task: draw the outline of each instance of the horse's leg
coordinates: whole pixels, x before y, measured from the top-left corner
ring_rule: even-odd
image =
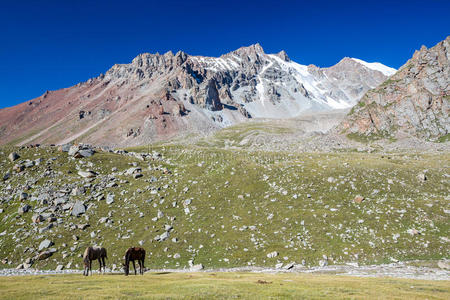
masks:
[[[93,260],[89,259],[89,265],[88,274],[89,276],[89,270],[90,272],[92,277],[92,261]]]
[[[139,272],[141,276],[142,273],[142,268],[141,261],[139,258],[138,262],[139,266]]]
[[[131,261],[133,262],[134,272],[135,270],[135,274],[136,276],[136,271],[135,260]]]
[[[103,267],[103,275],[106,271],[106,268],[105,257],[102,257]]]

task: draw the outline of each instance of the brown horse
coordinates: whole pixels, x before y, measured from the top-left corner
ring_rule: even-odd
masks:
[[[127,276],[129,275],[129,265],[130,261],[132,261],[134,269],[136,276],[136,271],[135,260],[138,260],[140,270],[140,274],[143,275],[144,271],[145,250],[142,248],[136,247],[132,247],[127,250],[125,254],[125,262],[123,265],[126,277]]]
[[[83,255],[84,269],[83,275],[87,276],[89,275],[89,271],[91,271],[91,276],[92,274],[92,261],[98,259],[100,268],[99,269],[100,274],[102,271],[102,266],[103,268],[103,272],[105,272],[106,265],[105,262],[105,258],[107,258],[107,252],[105,248],[101,247],[93,247],[89,246],[91,247],[87,247]]]

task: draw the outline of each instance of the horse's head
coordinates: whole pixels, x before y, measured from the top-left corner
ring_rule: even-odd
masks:
[[[85,268],[89,267],[89,257],[87,256],[86,255],[83,259],[84,266]]]
[[[129,274],[129,265],[128,265],[124,263],[122,263],[122,265],[125,275],[128,276]]]

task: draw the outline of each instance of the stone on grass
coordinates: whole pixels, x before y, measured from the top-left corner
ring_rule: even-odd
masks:
[[[38,251],[40,251],[48,248],[53,245],[53,242],[47,239],[43,241],[39,244]]]
[[[274,251],[267,254],[268,259],[269,258],[273,258],[278,256],[278,252],[276,251]]]
[[[86,211],[85,205],[80,201],[76,201],[72,208],[71,215],[76,216],[78,216],[85,213]]]
[[[360,204],[358,203],[362,203],[362,200],[363,202],[365,198],[362,196],[358,195],[354,198],[354,202]]]
[[[13,153],[10,153],[8,157],[11,162],[12,162],[18,159],[19,158],[21,157],[15,152],[11,152]]]

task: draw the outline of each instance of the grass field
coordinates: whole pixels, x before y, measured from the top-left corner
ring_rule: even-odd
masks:
[[[88,278],[78,275],[25,276],[2,278],[0,282],[0,299],[123,299],[127,298],[140,299],[312,299],[324,298],[331,299],[359,299],[363,298],[390,299],[450,299],[450,281],[430,281],[384,278],[362,278],[326,275],[284,274],[228,273],[148,273],[143,276],[103,275],[94,275]]]

